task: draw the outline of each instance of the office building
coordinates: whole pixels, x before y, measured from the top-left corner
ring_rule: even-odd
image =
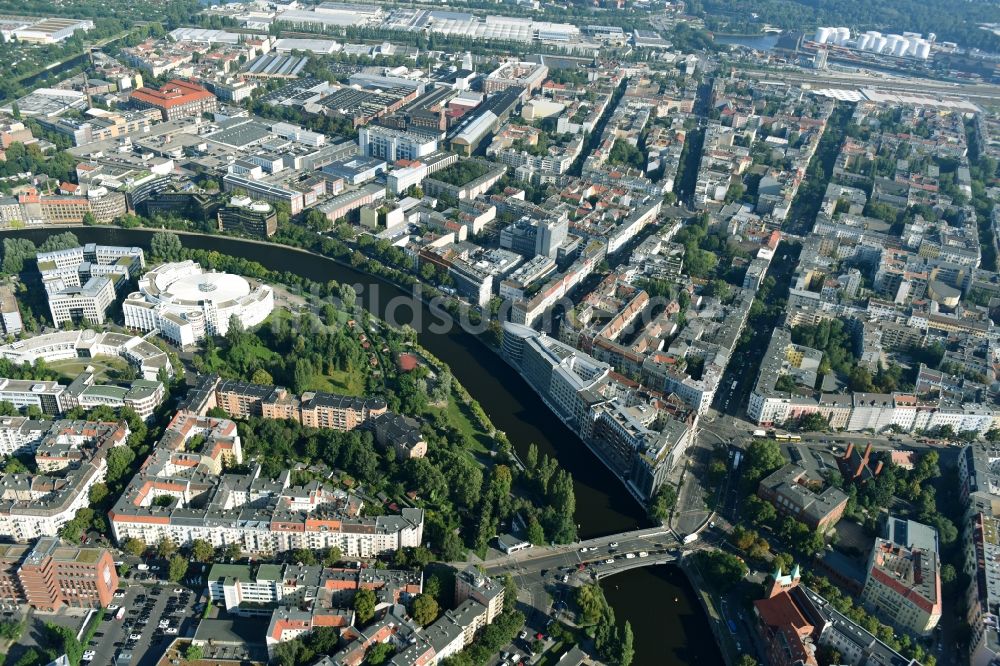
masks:
[[[412,131],[407,131],[375,125],[368,125],[359,128],[359,142],[364,156],[379,158],[391,163],[400,160],[418,160],[438,150],[438,141],[435,134]]]
[[[0,326],[4,335],[18,335],[23,329],[23,323],[17,300],[15,296],[13,287],[9,285],[0,286]]]
[[[157,90],[146,87],[139,88],[131,93],[129,98],[132,104],[138,108],[153,108],[159,110],[164,121],[193,116],[199,116],[203,113],[209,113],[217,110],[218,106],[216,97],[206,89],[199,85],[180,79],[173,79]]]
[[[841,489],[830,486],[819,492],[810,487],[810,482],[805,469],[793,464],[787,464],[759,482],[758,495],[773,505],[780,514],[790,516],[806,524],[810,529],[826,531],[838,522],[846,508],[848,497]]]
[[[248,197],[233,197],[228,204],[220,208],[217,213],[218,222],[220,231],[235,231],[254,236],[267,237],[273,236],[277,229],[277,218],[275,208],[265,201],[254,201]]]
[[[107,311],[115,301],[115,282],[110,276],[91,277],[83,286],[71,286],[60,289],[57,293],[48,293],[48,299],[52,320],[57,327],[66,322],[77,324],[87,322],[95,324],[104,324]]]
[[[32,546],[13,544],[0,545],[0,603],[27,604],[37,611],[54,612],[64,607],[79,608],[101,608],[109,605],[118,586],[118,578],[111,553],[105,548],[75,546],[62,542],[56,537],[39,538]]]
[[[188,261],[162,264],[146,273],[140,281],[138,290],[127,297],[123,305],[123,311],[126,327],[146,331],[156,330],[179,346],[191,345],[209,335],[225,335],[234,316],[246,330],[262,323],[274,308],[273,291],[270,286],[262,284],[253,285],[242,277],[228,273],[206,272],[196,262]]]

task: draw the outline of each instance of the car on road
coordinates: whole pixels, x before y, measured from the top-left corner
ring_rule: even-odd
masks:
[[[638,553],[638,557],[643,558],[648,557],[649,553],[645,551],[641,551]]]
[[[615,563],[615,559],[613,558],[609,558],[604,560],[604,564],[613,564]]]
[[[619,543],[617,542],[610,542],[609,545],[610,548],[617,548],[619,545]]]
[[[527,639],[528,635],[528,631],[526,630],[522,630],[519,635],[519,639],[523,640]]]
[[[182,588],[174,588],[173,591],[174,594],[180,594],[184,593],[184,589]]]
[[[113,593],[113,597],[116,598],[124,598],[126,595],[125,591],[121,590],[118,590]]]
[[[633,559],[637,556],[633,553],[628,553],[625,555],[626,559]]]
[[[170,628],[165,629],[165,633],[169,635],[177,635],[178,633],[178,629],[172,627]]]
[[[121,607],[115,604],[109,604],[106,608],[107,611],[116,611]]]
[[[131,633],[128,640],[137,641],[141,639],[141,634]]]
[[[81,658],[81,662],[89,662],[94,659],[96,655],[96,651],[90,650],[85,651]]]

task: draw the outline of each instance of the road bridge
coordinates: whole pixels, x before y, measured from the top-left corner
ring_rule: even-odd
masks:
[[[607,577],[619,573],[642,567],[674,563],[686,553],[707,545],[703,539],[683,545],[671,529],[662,527],[635,530],[569,544],[543,547],[534,547],[514,553],[488,559],[481,564],[487,574],[493,576],[508,574],[527,586],[560,582],[578,584]]]

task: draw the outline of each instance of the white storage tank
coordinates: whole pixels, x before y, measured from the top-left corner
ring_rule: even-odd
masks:
[[[836,30],[837,35],[835,43],[842,46],[850,39],[851,34],[849,28],[845,27],[837,27]]]
[[[919,59],[924,60],[928,59],[930,54],[930,43],[927,41],[922,41],[917,45],[916,50],[915,57]]]
[[[903,39],[900,35],[892,34],[886,36],[886,43],[883,52],[889,54],[893,53],[899,41]]]
[[[880,35],[873,38],[872,44],[870,46],[870,51],[877,53],[882,53],[886,49],[887,45],[887,37]]]
[[[909,40],[905,38],[900,38],[896,43],[893,49],[892,54],[896,56],[901,56],[905,55],[909,48]]]
[[[856,48],[860,50],[866,50],[868,46],[872,39],[871,35],[867,33],[860,35],[857,39]]]
[[[830,41],[833,31],[833,29],[828,27],[819,27],[816,31],[814,41],[820,44],[824,44]]]

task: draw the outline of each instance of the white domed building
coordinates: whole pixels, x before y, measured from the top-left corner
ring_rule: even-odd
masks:
[[[204,271],[199,264],[189,261],[166,263],[152,269],[140,279],[137,292],[130,294],[123,303],[123,313],[126,327],[146,331],[158,330],[161,335],[182,347],[194,344],[208,335],[226,335],[233,315],[248,329],[264,321],[274,308],[273,288],[264,284],[253,285],[247,279],[234,274]]]

